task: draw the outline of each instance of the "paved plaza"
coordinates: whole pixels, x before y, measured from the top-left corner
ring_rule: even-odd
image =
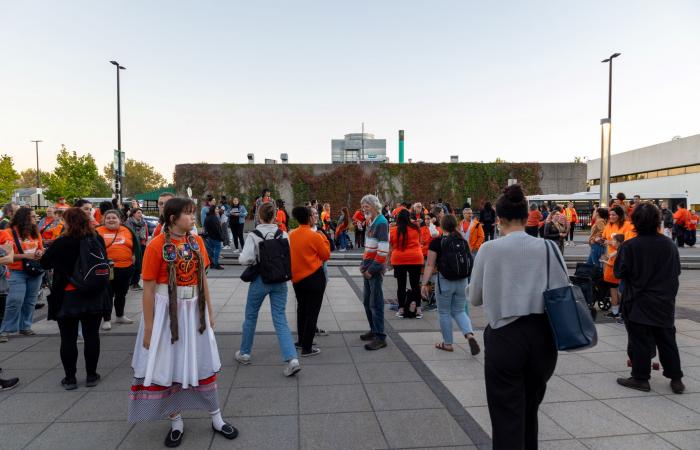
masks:
[[[375,352],[365,352],[358,335],[368,329],[360,298],[362,282],[352,267],[329,267],[330,279],[318,325],[332,333],[315,339],[323,351],[319,356],[301,360],[303,369],[296,378],[283,378],[281,359],[267,301],[261,312],[251,366],[238,366],[232,355],[238,347],[248,284],[239,281],[240,266],[227,266],[226,271],[213,273],[210,281],[216,315],[216,330],[223,367],[218,380],[223,415],[240,429],[240,437],[232,442],[212,434],[207,413],[186,413],[184,448],[303,449],[449,448],[454,449],[490,448],[490,424],[485,394],[483,356],[472,357],[463,343],[452,354],[436,350],[432,345],[440,340],[437,312],[426,312],[424,320],[398,319],[387,309],[388,348]],[[600,320],[598,346],[587,351],[561,354],[540,413],[540,449],[698,449],[700,440],[700,289],[700,271],[685,271],[681,278],[677,326],[687,394],[675,396],[658,370],[653,372],[650,394],[618,387],[615,378],[628,375],[624,326]],[[66,392],[58,385],[62,375],[57,325],[40,318],[35,325],[37,337],[12,337],[9,343],[0,345],[0,365],[5,376],[19,376],[22,382],[16,389],[0,394],[0,448],[59,449],[134,449],[161,448],[168,422],[131,425],[126,420],[131,358],[137,325],[115,325],[111,331],[102,333],[102,351],[98,369],[104,380],[96,387]],[[131,292],[128,299],[127,315],[137,319],[141,310],[140,293]],[[485,322],[481,308],[470,309],[480,343]],[[295,300],[290,287],[287,317],[295,329]],[[395,299],[395,279],[385,279],[385,297]],[[455,343],[465,339],[456,333]]]

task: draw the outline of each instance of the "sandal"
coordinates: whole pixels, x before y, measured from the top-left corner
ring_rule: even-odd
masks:
[[[453,352],[454,350],[453,346],[450,344],[446,344],[443,342],[441,343],[439,343],[435,344],[435,348],[448,352]]]

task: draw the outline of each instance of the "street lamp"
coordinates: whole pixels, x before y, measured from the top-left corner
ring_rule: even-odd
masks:
[[[118,156],[117,161],[116,189],[117,199],[120,204],[122,200],[122,168],[121,135],[120,106],[120,70],[124,70],[127,69],[115,61],[110,61],[110,63],[116,67],[117,83],[117,123],[118,141],[117,152]]]
[[[600,206],[603,207],[608,205],[610,190],[610,166],[611,144],[611,110],[612,88],[612,67],[613,59],[620,56],[622,54],[617,52],[600,62],[609,64],[609,81],[608,104],[608,114],[607,118],[601,120],[601,164],[600,187]]]
[[[40,188],[41,186],[40,172],[39,165],[39,152],[38,143],[43,142],[42,140],[31,140],[31,142],[35,143],[36,153],[36,162],[37,166],[36,171],[37,184],[37,188]]]

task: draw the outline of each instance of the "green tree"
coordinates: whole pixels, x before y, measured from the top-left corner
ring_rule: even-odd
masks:
[[[131,159],[127,159],[125,165],[125,173],[122,177],[122,194],[126,197],[132,197],[136,195],[162,188],[167,186],[167,180],[148,163]],[[114,164],[111,163],[103,168],[103,173],[105,177],[110,183],[115,179],[114,169]]]
[[[19,174],[20,177],[18,183],[19,187],[36,187],[37,182],[36,177],[36,169],[30,168],[23,171]],[[44,187],[50,175],[50,172],[40,171],[41,183]]]
[[[0,155],[0,203],[7,203],[12,197],[13,192],[17,187],[17,182],[20,177],[16,170],[14,169],[12,157],[5,155]]]
[[[79,156],[75,151],[69,152],[63,144],[56,158],[57,162],[55,170],[49,175],[45,184],[47,188],[45,195],[50,200],[55,200],[63,195],[69,201],[82,197],[110,197],[111,191],[108,182],[100,175],[94,159],[90,154]]]

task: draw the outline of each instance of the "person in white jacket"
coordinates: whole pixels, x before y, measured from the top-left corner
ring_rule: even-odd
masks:
[[[251,363],[251,356],[259,310],[265,298],[269,295],[273,323],[278,339],[283,360],[288,364],[284,370],[284,376],[292,376],[301,370],[291,332],[287,322],[285,309],[287,300],[288,286],[286,282],[274,283],[269,284],[262,281],[262,277],[258,276],[255,280],[251,282],[248,292],[245,313],[245,318],[242,329],[242,339],[240,350],[236,352],[235,358],[240,364],[247,365]],[[255,228],[267,239],[274,239],[278,226],[274,223],[277,211],[274,202],[269,202],[261,205],[257,211],[257,219],[259,223]],[[259,262],[259,244],[264,240],[254,233],[248,233],[238,261],[243,265],[250,266]],[[283,232],[283,239],[288,239],[287,233]]]

